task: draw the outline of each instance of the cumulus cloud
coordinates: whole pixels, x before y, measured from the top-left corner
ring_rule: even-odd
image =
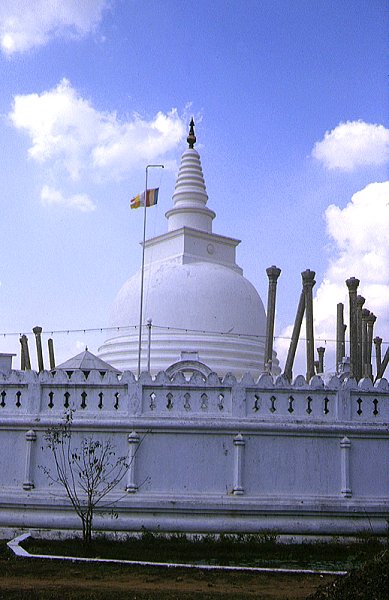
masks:
[[[343,210],[334,205],[330,205],[325,212],[328,234],[336,243],[337,255],[330,263],[326,273],[326,279],[321,285],[317,294],[317,301],[321,310],[317,318],[325,317],[324,306],[327,300],[324,296],[322,300],[319,296],[329,294],[332,298],[335,294],[331,292],[331,286],[344,286],[344,280],[353,275],[361,280],[361,289],[367,300],[366,304],[368,308],[384,319],[385,327],[389,325],[387,310],[389,297],[389,181],[377,183],[372,183],[353,195],[351,200]]]
[[[109,0],[2,0],[0,6],[0,43],[3,53],[10,55],[27,51],[34,47],[45,45],[54,37],[65,36],[80,38],[94,31],[101,20],[104,9],[109,6]]]
[[[324,138],[316,143],[312,151],[312,156],[324,164],[325,168],[347,171],[352,171],[360,167],[382,165],[389,161],[389,130],[382,125],[372,124],[360,120],[358,121],[348,121],[340,124],[331,131],[326,132]]]
[[[335,205],[328,206],[325,215],[328,234],[334,243],[335,254],[329,263],[323,280],[316,290],[314,301],[314,320],[316,347],[323,344],[326,348],[326,369],[335,369],[336,307],[339,302],[343,302],[345,307],[345,322],[348,323],[348,291],[345,280],[355,275],[361,282],[358,291],[366,299],[365,306],[377,316],[375,327],[375,335],[379,335],[385,342],[385,349],[389,341],[389,213],[389,181],[372,183],[353,195],[350,202],[343,209]],[[283,365],[289,345],[289,340],[280,340],[276,347]],[[298,359],[298,372],[304,372],[303,344],[300,344],[300,355]],[[292,326],[289,326],[280,334],[286,338],[291,336]],[[301,337],[305,337],[305,331],[302,327]]]
[[[96,207],[92,200],[85,194],[76,194],[65,198],[61,191],[52,187],[45,185],[41,191],[41,202],[43,206],[61,206],[74,209],[83,212],[92,212]]]
[[[68,80],[64,79],[53,89],[39,94],[35,93],[15,96],[12,110],[9,117],[15,127],[26,132],[29,136],[32,144],[28,154],[37,162],[63,168],[72,180],[77,180],[84,174],[114,178],[126,177],[130,170],[142,166],[148,162],[168,158],[169,152],[177,148],[184,135],[184,124],[175,108],[166,114],[159,111],[156,116],[148,120],[136,114],[121,121],[115,112],[102,112],[95,109],[90,101],[81,97]]]

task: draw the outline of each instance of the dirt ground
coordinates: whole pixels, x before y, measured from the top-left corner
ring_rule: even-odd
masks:
[[[223,599],[236,600],[240,599],[283,600],[305,599],[319,587],[331,581],[334,577],[313,575],[259,574],[244,572],[236,573],[215,571],[189,571],[182,569],[164,569],[107,565],[92,566],[87,564],[35,560],[13,559],[6,562],[0,560],[0,599],[38,600],[61,599],[101,600],[102,598],[135,600],[185,600],[194,599],[210,600]]]

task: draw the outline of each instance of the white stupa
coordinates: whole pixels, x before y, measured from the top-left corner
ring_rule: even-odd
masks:
[[[173,196],[173,208],[167,211],[168,233],[146,240],[145,251],[143,322],[152,319],[150,352],[150,371],[153,375],[182,360],[199,361],[221,376],[229,372],[238,377],[249,371],[256,378],[263,370],[266,323],[264,306],[255,288],[243,275],[242,269],[236,264],[235,253],[239,240],[212,233],[212,222],[216,214],[206,206],[208,200],[199,153],[194,148],[195,140],[193,119],[187,140],[190,147],[183,153]],[[99,349],[99,357],[120,370],[130,370],[136,373],[138,369],[138,327],[139,319],[141,275],[140,271],[124,284],[115,301],[111,317],[112,326],[120,328],[130,326],[129,330],[120,330]],[[148,334],[145,326],[142,341],[141,370],[147,370],[148,352]],[[279,373],[278,361],[274,356],[273,373]]]

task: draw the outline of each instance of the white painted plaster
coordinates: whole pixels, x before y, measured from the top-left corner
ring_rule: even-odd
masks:
[[[389,390],[386,380],[368,391],[349,382],[331,379],[331,385],[316,380],[310,385],[297,383],[287,386],[282,378],[261,377],[256,383],[250,375],[238,380],[231,375],[221,378],[212,372],[206,377],[196,373],[187,381],[180,372],[170,376],[163,372],[154,378],[142,373],[139,382],[129,371],[122,374],[91,372],[87,378],[82,371],[75,371],[70,379],[62,371],[41,373],[13,371],[0,382],[0,390],[5,392],[5,404],[0,409],[0,526],[7,529],[26,528],[75,530],[80,525],[63,491],[50,486],[41,467],[53,467],[52,456],[45,446],[44,435],[49,426],[60,422],[63,417],[65,398],[74,412],[74,441],[88,435],[101,440],[110,439],[118,455],[133,458],[128,475],[110,497],[120,517],[114,520],[107,514],[96,515],[96,528],[103,531],[136,531],[149,528],[164,531],[211,532],[271,532],[288,535],[358,535],[362,530],[382,535],[386,532],[389,507]],[[81,408],[82,393],[86,404]]]
[[[263,371],[266,317],[262,300],[252,284],[244,278],[242,269],[237,265],[235,253],[239,240],[212,233],[212,220],[216,214],[205,206],[208,199],[199,155],[195,149],[187,149],[183,154],[173,199],[173,208],[167,212],[168,232],[145,242],[144,298],[144,327],[148,319],[152,319],[150,362],[151,373],[155,375],[180,359],[182,352],[198,353],[198,359],[220,375],[230,372],[238,377],[249,371],[256,378]],[[112,310],[111,323],[113,327],[129,327],[128,331],[121,331],[106,341],[98,352],[103,359],[119,369],[137,371],[139,331],[138,333],[141,275],[139,271],[125,283],[117,296]],[[148,352],[145,326],[141,368],[146,369]],[[281,372],[274,353],[273,374]]]

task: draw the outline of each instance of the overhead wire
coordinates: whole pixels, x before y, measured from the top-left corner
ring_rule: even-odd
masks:
[[[42,335],[52,335],[82,333],[86,334],[91,333],[118,332],[122,332],[126,330],[137,330],[140,325],[127,325],[125,326],[95,327],[91,328],[46,329],[42,329]],[[241,337],[257,339],[265,339],[267,335],[249,334],[241,333],[230,331],[224,331],[178,327],[174,326],[165,326],[152,323],[152,328],[161,330],[182,332],[191,333],[214,334],[215,335]],[[0,332],[0,337],[6,338],[7,337],[27,335],[32,334],[32,331],[26,331]],[[336,343],[337,339],[325,338],[319,336],[315,338],[315,343],[323,343],[326,345],[329,343]],[[273,335],[274,341],[279,340],[291,341],[291,336]],[[306,337],[300,336],[298,341],[306,341]],[[380,344],[384,346],[389,343],[388,341],[384,340]],[[148,327],[145,323],[144,327]]]

